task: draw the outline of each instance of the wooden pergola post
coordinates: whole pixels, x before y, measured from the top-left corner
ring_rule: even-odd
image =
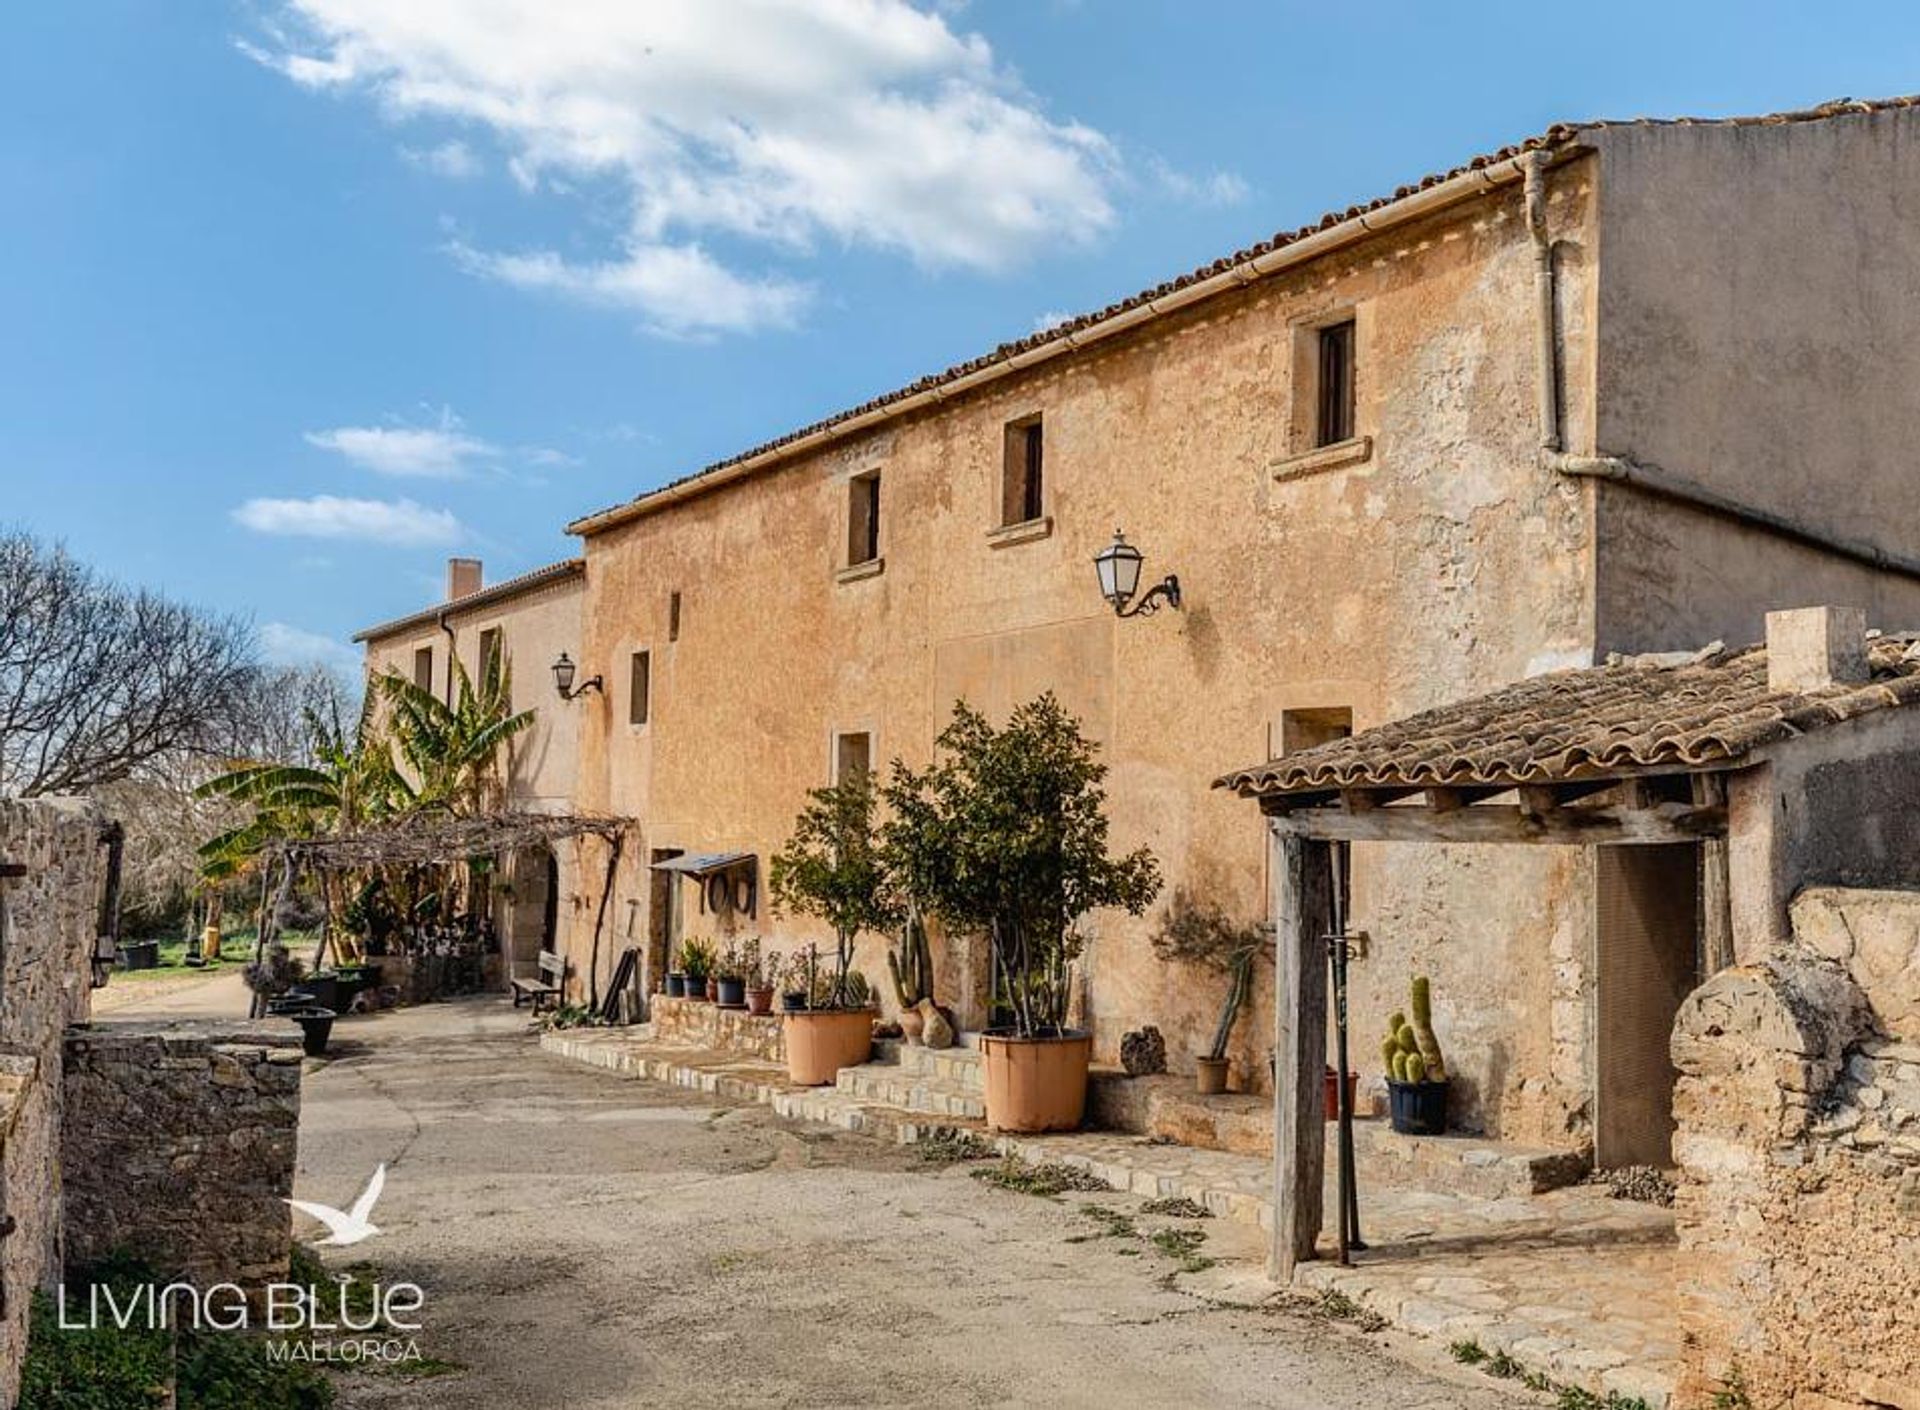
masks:
[[[1331,923],[1332,858],[1330,845],[1272,823],[1273,857],[1272,878],[1275,925],[1274,1220],[1268,1270],[1275,1282],[1290,1283],[1297,1262],[1312,1259],[1323,1216],[1324,1136],[1324,1077],[1327,1037],[1327,969],[1321,945]]]

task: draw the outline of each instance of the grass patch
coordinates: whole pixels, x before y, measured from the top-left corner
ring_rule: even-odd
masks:
[[[335,1401],[332,1384],[310,1365],[271,1361],[259,1334],[182,1326],[175,1329],[63,1328],[53,1298],[38,1290],[33,1294],[28,1348],[18,1410],[140,1410],[172,1406],[177,1410],[327,1410]],[[164,1283],[149,1268],[127,1258],[110,1259],[69,1291],[70,1307],[84,1308],[93,1286],[109,1287],[123,1303],[129,1303],[139,1287]]]
[[[1140,1209],[1144,1214],[1187,1219],[1205,1219],[1213,1217],[1212,1212],[1203,1205],[1184,1197],[1162,1197],[1147,1201]]]
[[[1457,1340],[1449,1344],[1448,1351],[1454,1360],[1463,1364],[1479,1366],[1485,1374],[1502,1379],[1517,1380],[1529,1390],[1557,1393],[1556,1410],[1649,1410],[1643,1398],[1610,1393],[1603,1398],[1582,1388],[1557,1384],[1545,1373],[1531,1370],[1504,1352],[1489,1353],[1474,1340]],[[1746,1410],[1746,1407],[1725,1407],[1725,1410]],[[1716,1401],[1714,1410],[1724,1410]]]
[[[1712,1410],[1752,1410],[1752,1404],[1741,1368],[1736,1363],[1729,1371],[1720,1388],[1713,1393],[1711,1400]]]
[[[1134,1238],[1139,1235],[1132,1215],[1124,1211],[1089,1203],[1080,1205],[1080,1212],[1100,1226],[1099,1231],[1089,1238],[1108,1237]]]
[[[1052,1162],[1029,1166],[1010,1155],[994,1166],[970,1172],[973,1177],[1000,1188],[1044,1198],[1054,1198],[1065,1192],[1110,1192],[1113,1188],[1106,1181],[1080,1168]]]
[[[921,1138],[915,1145],[915,1152],[920,1160],[929,1164],[941,1166],[992,1158],[994,1152],[992,1146],[973,1131],[949,1128],[936,1131]]]
[[[1350,1322],[1364,1332],[1378,1332],[1388,1325],[1387,1319],[1367,1308],[1337,1289],[1327,1289],[1320,1294],[1317,1307],[1318,1312],[1329,1319]]]
[[[1215,1260],[1198,1252],[1199,1247],[1207,1238],[1204,1231],[1193,1229],[1168,1228],[1155,1231],[1148,1240],[1158,1251],[1177,1262],[1183,1272],[1198,1273],[1214,1266]]]

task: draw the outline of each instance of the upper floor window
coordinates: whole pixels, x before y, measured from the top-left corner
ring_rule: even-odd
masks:
[[[682,597],[680,590],[670,591],[668,617],[668,641],[673,642],[678,640],[680,632]]]
[[[881,473],[876,470],[855,477],[849,483],[847,566],[851,567],[874,562],[880,557],[881,509]]]
[[[845,782],[857,775],[870,774],[872,765],[872,735],[867,732],[852,732],[835,735],[835,782]]]
[[[490,628],[482,631],[479,637],[478,663],[480,680],[484,683],[498,676],[504,667],[503,634],[501,628]]]
[[[1042,419],[1037,415],[1007,424],[1005,431],[1001,510],[1002,526],[1031,522],[1042,518],[1044,513],[1044,443]]]
[[[414,684],[422,690],[431,691],[433,687],[434,673],[433,650],[431,646],[416,648],[413,655],[413,668],[412,675]]]
[[[651,674],[650,652],[642,650],[632,653],[630,671],[629,722],[636,726],[648,724],[650,716],[650,696]]]
[[[1352,439],[1356,433],[1355,321],[1349,320],[1321,328],[1318,333],[1318,400],[1314,446],[1325,447]]]

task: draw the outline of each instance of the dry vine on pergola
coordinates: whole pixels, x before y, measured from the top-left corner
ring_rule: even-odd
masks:
[[[352,833],[277,840],[266,849],[267,864],[263,869],[263,887],[276,862],[281,868],[277,901],[266,910],[256,943],[256,958],[265,952],[280,910],[302,868],[318,872],[343,872],[391,866],[447,866],[586,836],[600,837],[610,848],[596,915],[589,978],[597,1005],[598,949],[629,818],[501,812],[489,814],[416,816],[396,825]],[[323,955],[333,928],[330,913],[315,962]]]

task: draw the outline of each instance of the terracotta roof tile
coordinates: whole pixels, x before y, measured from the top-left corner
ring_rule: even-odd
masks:
[[[1503,786],[1574,781],[1618,772],[1732,763],[1767,745],[1879,710],[1920,704],[1920,646],[1912,635],[1878,637],[1869,644],[1871,680],[1797,695],[1768,693],[1765,646],[1701,655],[1685,661],[1630,659],[1603,666],[1550,673],[1224,776],[1214,784],[1248,797],[1309,793],[1359,787]]]
[[[362,630],[351,638],[357,642],[367,642],[436,621],[442,612],[459,612],[506,600],[524,592],[585,573],[584,558],[574,557],[534,569],[471,593]]]

